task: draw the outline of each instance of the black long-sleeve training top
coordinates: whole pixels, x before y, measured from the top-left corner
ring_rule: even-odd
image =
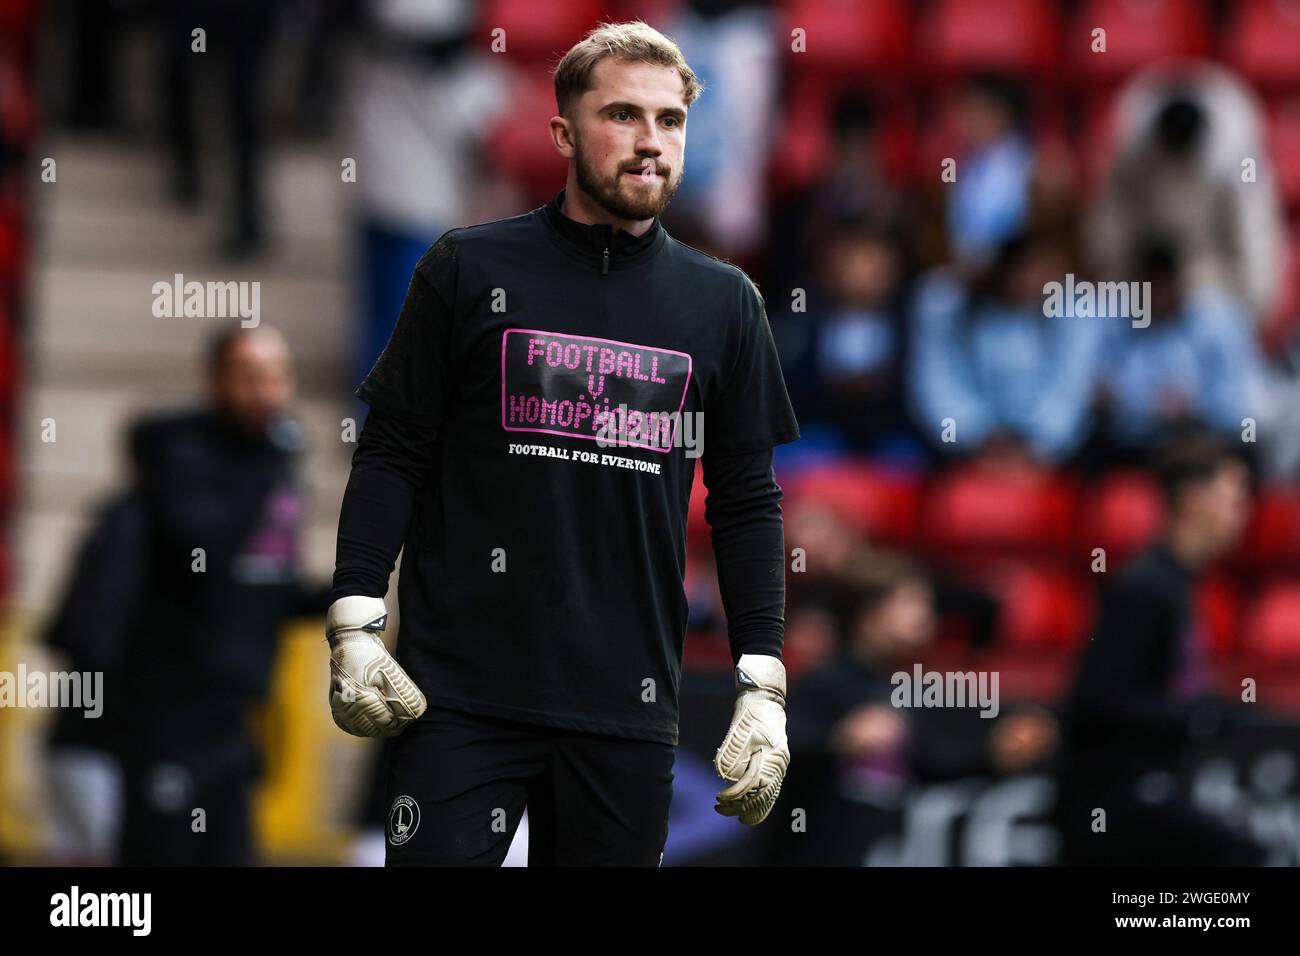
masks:
[[[675,241],[657,220],[642,237],[566,218],[562,190],[550,203],[522,216],[447,232],[417,264],[395,332],[357,394],[371,406],[354,457],[340,516],[334,595],[383,596],[399,551],[405,548],[399,587],[402,634],[397,657],[433,705],[578,730],[676,743],[681,656],[687,617],[685,590],[686,520],[697,455],[702,452],[706,505],[733,655],[782,653],[785,588],[780,488],[772,470],[772,447],[799,438],[760,293],[742,270]]]

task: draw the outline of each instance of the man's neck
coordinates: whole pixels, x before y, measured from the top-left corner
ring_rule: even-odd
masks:
[[[1188,569],[1196,573],[1211,562],[1215,556],[1204,540],[1202,536],[1196,529],[1175,525],[1170,527],[1165,539],[1166,546],[1176,559]]]
[[[250,422],[240,417],[230,408],[218,403],[213,406],[217,421],[226,434],[237,441],[248,443],[258,443],[266,440],[268,422]]]
[[[654,222],[653,218],[641,221],[620,219],[614,216],[587,196],[575,182],[571,181],[566,184],[562,213],[568,218],[585,225],[611,225],[615,236],[621,229],[636,237],[641,236],[650,229]]]

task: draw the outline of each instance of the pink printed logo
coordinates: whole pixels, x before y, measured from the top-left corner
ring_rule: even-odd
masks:
[[[667,453],[673,445],[692,370],[692,356],[683,352],[612,340],[529,329],[507,329],[502,336],[502,427],[508,431],[530,431],[592,439],[621,437],[626,445]]]

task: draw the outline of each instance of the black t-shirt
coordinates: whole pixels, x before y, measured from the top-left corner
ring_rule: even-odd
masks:
[[[562,190],[551,203],[515,218],[449,231],[418,263],[394,334],[357,394],[375,409],[437,432],[432,468],[416,494],[399,583],[402,633],[397,658],[434,705],[585,731],[677,743],[679,667],[688,612],[684,590],[687,510],[699,448],[708,459],[749,454],[799,438],[760,293],[743,271],[675,241],[658,221],[640,237],[564,217]],[[600,438],[613,435],[621,444],[603,447]]]

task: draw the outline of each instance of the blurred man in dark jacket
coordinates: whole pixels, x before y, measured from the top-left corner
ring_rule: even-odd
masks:
[[[1212,735],[1240,717],[1245,706],[1213,695],[1203,628],[1193,608],[1193,592],[1201,571],[1237,543],[1250,513],[1250,478],[1243,460],[1208,437],[1193,436],[1163,450],[1156,467],[1166,503],[1167,528],[1159,541],[1132,561],[1103,592],[1094,636],[1084,650],[1067,712],[1068,759],[1061,782],[1060,818],[1067,864],[1259,865],[1263,852],[1249,839],[1195,808],[1179,789],[1176,776],[1191,741]]]
[[[1056,743],[1055,719],[1037,708],[1012,708],[995,719],[984,721],[976,711],[950,707],[931,709],[896,706],[897,676],[922,661],[937,625],[935,590],[924,567],[904,556],[862,550],[844,561],[835,573],[841,650],[825,664],[804,675],[791,691],[788,734],[794,756],[775,814],[788,818],[795,808],[806,812],[806,831],[783,826],[774,829],[771,862],[777,865],[864,865],[874,842],[899,828],[904,800],[915,783],[987,774],[1009,774],[1026,770],[1051,753]]]
[[[130,616],[117,634],[105,633],[96,657],[105,662],[105,721],[124,774],[124,812],[118,862],[125,865],[238,865],[253,862],[248,799],[261,761],[248,725],[248,709],[267,695],[280,626],[289,618],[327,610],[328,589],[307,589],[298,574],[298,547],[305,505],[294,464],[303,447],[301,432],[285,411],[295,389],[288,346],[278,332],[263,326],[225,331],[214,339],[208,357],[210,406],[146,418],[131,426],[130,448],[136,471],[132,493],[139,501],[145,554],[132,559],[140,578],[122,585]],[[91,646],[98,634],[78,639],[65,633],[64,640]]]
[[[133,487],[116,493],[96,507],[91,529],[84,535],[63,586],[62,595],[46,628],[44,642],[60,658],[60,667],[68,673],[102,674],[106,686],[114,685],[126,630],[132,624],[144,584],[149,530],[143,496]],[[56,865],[107,865],[113,860],[121,814],[120,771],[112,752],[116,748],[109,721],[102,716],[91,720],[83,710],[58,708],[46,742],[46,766],[49,801],[46,812],[50,830],[46,861]]]

